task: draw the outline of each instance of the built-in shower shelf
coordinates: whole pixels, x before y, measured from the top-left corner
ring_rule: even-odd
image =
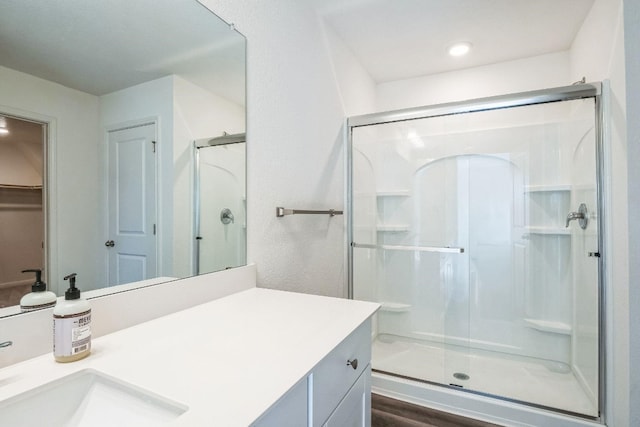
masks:
[[[377,191],[376,195],[380,198],[391,197],[409,197],[410,195],[410,191],[408,190],[385,190],[383,191]]]
[[[380,311],[383,312],[398,313],[407,312],[411,309],[411,305],[407,304],[391,302],[381,302],[380,305],[381,303]]]
[[[571,191],[572,187],[571,185],[530,185],[525,187],[525,192],[529,193],[538,192],[566,192]]]
[[[554,227],[536,226],[531,226],[526,228],[527,234],[546,235],[550,235],[569,236],[571,233],[569,228]]]
[[[409,231],[411,225],[407,224],[378,224],[376,228],[378,232],[405,232]]]
[[[536,319],[525,318],[524,321],[527,326],[540,331],[561,334],[570,335],[572,331],[572,327],[568,324],[561,322]]]

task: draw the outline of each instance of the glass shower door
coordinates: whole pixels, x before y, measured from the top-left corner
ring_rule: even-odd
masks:
[[[382,307],[376,316],[374,327],[377,339],[374,345],[374,369],[410,378],[430,378],[437,382],[449,384],[447,372],[465,372],[467,358],[458,358],[454,363],[454,356],[465,350],[468,340],[468,322],[460,322],[460,315],[465,313],[466,295],[468,263],[463,246],[467,225],[461,226],[455,222],[467,205],[441,191],[443,178],[431,171],[442,172],[439,166],[426,171],[427,181],[417,179],[414,159],[405,155],[411,148],[411,141],[386,140],[385,129],[365,129],[358,130],[359,143],[354,144],[352,158],[355,173],[353,179],[353,247],[352,270],[355,283],[368,284],[353,287],[354,298],[381,302]],[[445,179],[454,183],[457,179],[455,168],[450,170]],[[433,197],[418,197],[419,193],[429,194]],[[438,165],[450,169],[446,162]]]
[[[217,271],[246,264],[246,208],[245,185],[245,160],[246,142],[230,144],[196,147],[197,167],[195,207],[197,229],[196,241],[197,245],[196,256],[197,260],[194,273],[199,274]]]
[[[383,306],[375,319],[372,368],[377,371],[426,382],[595,417],[599,415],[599,300],[595,106],[592,98],[404,120],[351,127],[352,174],[352,288],[354,298],[377,301]]]
[[[438,376],[438,383],[467,389],[470,382],[470,301],[469,286],[471,278],[469,249],[470,195],[468,185],[470,178],[469,159],[465,156],[444,156],[435,158],[416,168],[412,181],[412,232],[418,245],[434,248],[435,254],[428,259],[420,260],[416,269],[416,281],[423,277],[431,279],[423,281],[422,309],[428,313],[428,317],[417,321],[414,328],[424,347],[437,345],[441,351],[442,366]]]

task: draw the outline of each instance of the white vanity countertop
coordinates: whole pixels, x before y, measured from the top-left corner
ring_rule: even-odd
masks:
[[[228,426],[247,426],[252,423],[313,368],[320,360],[378,309],[379,304],[263,289],[250,289],[92,340],[92,355],[82,360],[66,364],[56,363],[49,354],[0,369],[0,401],[77,371],[89,368],[102,372],[187,406],[188,410],[171,425],[190,426],[205,425]],[[94,317],[93,323],[101,321]]]

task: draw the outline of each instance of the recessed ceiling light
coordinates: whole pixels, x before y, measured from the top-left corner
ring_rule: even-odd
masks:
[[[468,42],[457,42],[450,46],[448,50],[448,53],[452,56],[456,57],[466,55],[470,50],[472,45]]]

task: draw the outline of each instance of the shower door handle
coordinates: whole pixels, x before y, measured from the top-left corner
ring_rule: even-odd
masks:
[[[567,215],[566,220],[566,228],[569,227],[570,221],[574,220],[578,220],[579,224],[582,229],[586,229],[588,224],[588,211],[585,203],[581,203],[577,212],[571,212]]]

